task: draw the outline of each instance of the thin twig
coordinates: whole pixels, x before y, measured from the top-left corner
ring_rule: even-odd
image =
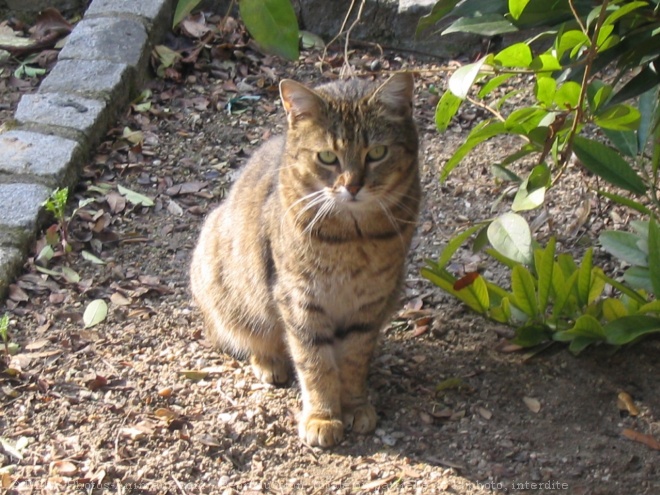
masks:
[[[346,32],[345,36],[346,36],[344,47],[344,63],[340,72],[340,77],[343,77],[347,71],[350,75],[354,75],[354,71],[349,62],[349,52],[350,36],[352,31],[357,25],[360,22],[363,10],[367,0],[361,0],[361,3],[357,13],[356,17],[351,25]]]
[[[339,30],[335,37],[326,44],[323,51],[322,57],[322,61],[326,59],[328,47],[335,43],[344,33],[344,30],[355,4],[356,0],[352,0],[351,5],[350,5],[345,17]]]
[[[175,475],[171,475],[171,477],[174,482],[177,486],[183,495],[187,495],[187,493],[184,488],[182,484],[173,476]]]
[[[227,20],[230,15],[234,5],[235,1],[231,0],[231,1],[225,15],[222,20],[221,23],[218,28],[218,32],[219,31],[221,35],[222,33]]]

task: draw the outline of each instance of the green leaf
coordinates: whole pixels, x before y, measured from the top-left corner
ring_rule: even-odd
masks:
[[[633,266],[628,269],[624,274],[623,279],[627,284],[636,289],[641,289],[645,291],[651,292],[654,290],[652,285],[650,272],[647,267]]]
[[[605,325],[604,330],[608,343],[614,345],[623,345],[631,342],[645,335],[652,333],[660,332],[660,318],[643,315],[636,315],[632,316],[627,316],[610,322]]]
[[[528,315],[533,318],[538,315],[538,309],[535,286],[533,277],[529,271],[522,265],[516,265],[512,271],[511,280],[513,294],[515,299],[514,304],[521,310]]]
[[[638,152],[638,136],[635,131],[627,130],[613,130],[603,127],[602,130],[615,147],[623,154],[632,158],[636,156]]]
[[[85,328],[92,327],[105,320],[107,316],[108,307],[105,301],[101,299],[97,299],[90,302],[90,303],[85,310],[83,316],[83,321],[85,324]]]
[[[478,74],[486,59],[485,57],[476,62],[465,65],[456,70],[451,76],[448,82],[448,89],[457,97],[463,101],[467,96]]]
[[[553,290],[555,294],[555,299],[553,309],[553,316],[557,317],[561,315],[572,294],[574,286],[578,276],[578,272],[576,271],[566,278],[564,276],[561,269],[557,263],[553,270]]]
[[[440,178],[440,182],[444,182],[449,174],[472,149],[482,142],[496,135],[506,133],[504,123],[500,122],[491,122],[485,121],[475,127],[469,134],[465,143],[458,148],[444,166]]]
[[[84,250],[80,253],[85,260],[89,261],[94,264],[99,265],[106,265],[105,261],[102,260],[91,253],[88,251]]]
[[[174,14],[172,28],[175,28],[182,20],[186,18],[199,3],[201,3],[201,0],[178,0]]]
[[[296,15],[290,0],[239,0],[239,10],[246,27],[257,43],[266,51],[286,59],[294,61],[299,58],[298,44],[299,40],[299,33]]]
[[[415,37],[419,37],[420,34],[427,29],[433,26],[450,12],[459,2],[459,0],[438,0],[430,13],[421,17],[416,28]]]
[[[74,270],[69,267],[63,266],[61,270],[62,275],[67,282],[70,283],[74,284],[80,282],[80,275]]]
[[[548,340],[552,336],[552,331],[546,325],[535,323],[524,325],[516,328],[515,335],[516,335],[514,339],[512,339],[512,343],[525,347],[532,347],[540,344]]]
[[[539,188],[546,187],[550,186],[551,173],[549,167],[544,163],[543,163],[534,167],[531,172],[528,179],[528,190],[532,191]]]
[[[508,5],[509,11],[511,15],[514,19],[518,20],[530,0],[508,0]]]
[[[660,77],[656,74],[658,80],[653,88],[647,91],[640,96],[638,105],[641,115],[641,119],[639,127],[637,131],[637,139],[638,149],[644,149],[647,143],[649,137],[653,131],[653,127],[657,125],[660,115],[656,115],[660,109],[658,102],[659,93]],[[656,161],[660,150],[660,145],[654,146]],[[660,133],[660,127],[656,127],[655,133]],[[653,172],[657,174],[657,161]]]
[[[529,191],[528,182],[529,179],[525,179],[519,188],[513,201],[511,208],[514,212],[525,211],[531,210],[539,207],[544,203],[546,187],[542,187]]]
[[[444,35],[456,32],[473,33],[489,37],[512,32],[519,31],[512,23],[508,21],[500,14],[487,14],[472,18],[461,18],[453,23],[441,33]]]
[[[438,259],[436,266],[439,268],[444,268],[461,245],[463,245],[466,240],[477,231],[483,228],[485,224],[477,224],[455,236],[450,240]]]
[[[535,89],[536,98],[539,102],[549,108],[553,103],[555,98],[556,88],[556,80],[551,77],[539,77],[536,82]]]
[[[626,206],[646,215],[652,215],[652,212],[646,207],[642,204],[638,202],[628,198],[606,191],[602,190],[598,190],[598,194],[599,194],[619,204]]]
[[[479,231],[476,236],[472,244],[472,252],[477,253],[481,251],[486,247],[488,243],[487,230],[487,224],[482,224],[483,226]]]
[[[579,97],[581,90],[581,86],[577,83],[573,81],[568,81],[559,87],[555,95],[555,103],[561,108],[570,110],[577,108],[579,101]]]
[[[578,271],[577,289],[578,291],[578,303],[582,308],[588,304],[589,294],[591,286],[591,279],[593,264],[593,248],[589,248],[585,253],[582,262]]]
[[[491,167],[491,172],[494,177],[500,180],[507,182],[512,182],[521,183],[524,181],[520,177],[510,170],[503,166],[499,164],[493,164]]]
[[[164,45],[158,45],[154,47],[154,51],[159,61],[161,66],[165,68],[172,67],[176,62],[182,58],[181,54],[169,48]]]
[[[547,308],[550,293],[552,288],[554,267],[555,263],[554,258],[556,246],[556,238],[551,237],[545,250],[537,249],[534,254],[539,253],[538,262],[535,261],[535,268],[537,273],[538,283],[538,303],[540,313],[544,314]]]
[[[435,118],[436,127],[439,132],[446,130],[461,104],[463,100],[452,93],[451,91],[447,90],[444,93],[436,107]]]
[[[446,292],[447,292],[460,300],[477,313],[484,314],[487,308],[484,308],[479,301],[470,290],[464,290],[458,291],[454,290],[453,285],[457,279],[443,269],[434,270],[434,269],[425,267],[421,269],[421,275]]]
[[[606,104],[607,104],[611,95],[613,90],[612,86],[606,84],[599,80],[596,80],[587,86],[587,93],[588,99],[592,112],[596,112]]]
[[[537,74],[542,75],[547,75],[552,72],[562,70],[563,68],[562,66],[555,56],[547,53],[541,54],[535,57],[530,64],[530,68],[534,70]]]
[[[650,93],[653,99],[657,91],[657,87],[660,82],[660,75],[647,66],[642,68],[640,72],[630,79],[611,99],[611,103],[620,103],[630,99],[635,98],[643,94]],[[639,109],[643,112],[646,106],[640,101]],[[656,103],[648,101],[644,103]]]
[[[656,296],[656,298],[660,299],[660,264],[658,256],[660,252],[660,228],[652,217],[651,219],[648,234],[648,247],[649,253],[655,253],[656,258],[656,262],[649,263],[649,272],[652,288],[653,286],[653,292]]]
[[[660,314],[660,299],[658,299],[645,304],[639,308],[638,313],[646,313],[651,312]]]
[[[603,111],[597,113],[594,117],[594,122],[600,127],[617,131],[635,130],[638,128],[641,118],[639,111],[636,108],[623,104],[610,106]]]
[[[575,355],[580,354],[585,348],[594,343],[595,342],[591,339],[584,337],[577,336],[573,339],[569,345],[569,351]]]
[[[574,141],[574,152],[585,167],[597,175],[614,185],[625,189],[640,195],[645,194],[646,188],[642,180],[624,159],[617,153],[610,148],[596,141],[579,136],[575,136]]]
[[[603,301],[602,309],[604,318],[609,322],[627,316],[628,312],[624,304],[618,299],[608,298]]]
[[[572,328],[566,331],[555,333],[557,340],[564,341],[577,337],[581,337],[595,341],[601,341],[606,339],[606,335],[599,321],[592,316],[588,315],[581,315],[576,321]]]
[[[488,228],[488,239],[495,250],[510,259],[530,266],[533,261],[532,244],[531,232],[525,219],[521,216],[515,213],[505,213],[493,221]]]
[[[644,1],[634,1],[629,3],[626,3],[620,6],[615,6],[616,10],[606,17],[603,23],[603,26],[614,24],[618,19],[631,12],[640,8],[648,5],[648,3]]]
[[[481,308],[480,313],[485,314],[488,310],[490,306],[490,302],[488,289],[483,277],[479,275],[472,283],[465,288],[458,292],[466,291],[466,290],[470,291]]]
[[[482,87],[478,94],[479,98],[484,98],[494,90],[500,86],[516,74],[509,73],[507,74],[502,74],[489,79],[487,83]]]
[[[569,30],[562,34],[557,45],[557,53],[556,57],[561,60],[562,57],[566,51],[570,50],[576,53],[582,46],[590,44],[590,40],[586,34],[580,30]],[[572,52],[571,57],[575,56]]]
[[[593,271],[595,275],[601,278],[607,283],[619,291],[626,296],[631,300],[635,301],[637,305],[642,305],[646,303],[646,299],[638,293],[627,286],[605,275],[602,269]]]
[[[153,200],[148,197],[117,184],[118,192],[125,197],[131,203],[137,205],[141,205],[147,207],[154,206]]]
[[[505,122],[505,128],[512,133],[525,135],[538,128],[541,122],[545,119],[548,114],[546,109],[535,107],[525,107],[514,111],[508,116]]]
[[[509,46],[502,50],[494,56],[494,60],[501,65],[505,67],[509,67],[528,68],[532,61],[532,53],[530,47],[525,43],[516,43]]]
[[[605,231],[600,234],[599,241],[603,249],[618,259],[634,265],[643,266],[648,266],[648,261],[647,254],[640,250],[637,243],[641,238],[637,235],[632,233],[621,231]]]
[[[613,38],[612,33],[614,29],[614,25],[603,25],[598,33],[598,38],[596,44],[599,48],[599,51],[603,51],[611,46],[611,42],[610,38]]]

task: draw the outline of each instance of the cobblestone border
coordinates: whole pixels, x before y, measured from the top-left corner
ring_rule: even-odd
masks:
[[[170,27],[176,0],[94,0],[60,52],[56,66],[42,82],[36,94],[22,96],[15,114],[18,127],[0,135],[0,300],[4,299],[8,287],[21,268],[42,219],[42,204],[56,187],[72,186],[77,182],[81,168],[122,110],[143,85],[148,75],[148,65],[151,49]]]

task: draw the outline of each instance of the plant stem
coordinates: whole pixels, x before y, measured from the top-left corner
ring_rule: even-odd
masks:
[[[558,173],[552,181],[552,185],[556,184],[563,174],[566,168],[572,153],[573,139],[578,132],[579,125],[583,122],[584,116],[584,107],[587,94],[587,89],[589,82],[594,61],[598,53],[598,42],[599,34],[607,13],[607,7],[610,0],[604,0],[600,8],[599,16],[596,22],[590,44],[585,57],[584,71],[581,84],[580,91],[573,121],[562,154],[562,158],[560,168]],[[572,0],[569,0],[569,4],[576,20],[580,25],[586,34],[588,34],[576,11]]]

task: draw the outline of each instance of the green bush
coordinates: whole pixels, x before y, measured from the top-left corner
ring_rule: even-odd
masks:
[[[537,34],[525,42],[515,43],[454,71],[436,109],[437,130],[444,132],[465,99],[487,111],[491,117],[477,124],[446,163],[439,179],[444,181],[463,158],[482,142],[501,134],[521,137],[521,147],[492,166],[495,178],[517,182],[517,191],[509,212],[479,224],[453,238],[437,261],[430,261],[422,274],[476,311],[497,321],[516,326],[516,343],[529,347],[551,339],[570,343],[570,349],[577,353],[595,341],[619,346],[660,330],[660,303],[652,297],[660,293],[660,263],[649,262],[660,253],[660,182],[658,176],[660,160],[660,109],[658,103],[660,80],[660,1],[606,0],[594,8],[591,1],[492,0],[438,1],[430,14],[420,20],[418,32],[431,28],[440,20],[454,19],[441,34],[461,31],[491,36],[534,27]],[[599,238],[603,249],[631,265],[622,282],[612,279],[592,263],[592,248],[587,251],[579,266],[569,254],[556,255],[554,239],[543,249],[536,245],[526,220],[518,213],[541,207],[575,154],[580,164],[615,188],[599,189],[595,192],[638,213],[647,220],[633,224],[637,232],[603,232]],[[474,235],[477,249],[490,242],[487,252],[506,265],[511,273],[511,292],[476,275],[458,280],[445,269],[454,252]],[[496,96],[494,91],[519,74],[534,75],[530,105],[509,110],[506,102],[517,90]],[[522,178],[508,167],[524,158],[535,162]],[[601,297],[607,283],[617,291],[618,297]]]

